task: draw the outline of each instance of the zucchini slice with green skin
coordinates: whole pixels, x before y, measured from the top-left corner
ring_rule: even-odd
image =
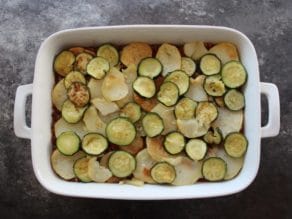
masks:
[[[97,56],[105,58],[109,63],[110,65],[110,67],[116,66],[119,62],[119,54],[117,50],[113,45],[109,44],[105,44],[101,46],[100,46],[97,51]]]
[[[203,141],[199,139],[190,139],[187,143],[185,149],[187,156],[193,160],[199,161],[203,159],[204,159],[205,155],[206,156],[208,148],[206,143]]]
[[[172,72],[166,77],[164,82],[170,81],[176,84],[179,89],[179,95],[182,95],[188,91],[190,84],[189,77],[184,71],[180,70],[177,70]]]
[[[206,143],[211,144],[215,144],[217,145],[221,143],[223,137],[222,136],[221,130],[217,127],[213,128],[212,126],[212,131],[208,131],[204,136],[203,138]]]
[[[67,131],[69,132],[64,132],[60,134],[57,138],[56,143],[57,149],[63,154],[67,156],[70,156],[74,154],[79,150],[80,144],[80,140],[79,136],[75,133],[71,131]]]
[[[90,134],[85,135],[82,140],[82,147],[83,151],[90,155],[99,155],[103,153],[108,147],[108,142],[106,138],[102,135],[97,133],[88,133]]]
[[[102,79],[109,70],[110,69],[110,65],[108,61],[105,58],[101,57],[96,57],[91,60],[90,61],[87,66],[87,72],[88,74],[96,79]]]
[[[83,52],[81,53],[76,56],[76,60],[74,64],[74,70],[77,71],[78,71],[85,75],[87,72],[87,66],[90,61],[93,57],[93,56],[85,52]]]
[[[137,104],[133,102],[129,102],[121,109],[121,113],[120,116],[128,118],[130,121],[134,123],[138,121],[140,118],[142,114],[141,109],[141,107]]]
[[[218,111],[216,107],[213,103],[209,102],[200,102],[197,107],[196,110],[196,116],[197,120],[198,120],[205,124],[211,124],[218,116]]]
[[[179,97],[179,90],[177,86],[177,85],[172,82],[168,81],[169,82],[164,82],[160,87],[159,92],[158,90],[157,97],[158,101],[165,105],[166,106],[171,106],[175,105]]]
[[[139,76],[133,83],[133,87],[134,91],[138,93],[141,96],[146,98],[150,98],[154,96],[156,92],[156,88],[155,83],[151,78],[143,76]]]
[[[170,164],[166,162],[158,162],[151,168],[151,172],[150,172],[152,179],[156,182],[160,184],[169,184],[173,182],[175,180],[176,176],[176,172],[174,167]]]
[[[243,109],[245,106],[245,98],[243,94],[239,91],[235,89],[230,89],[224,96],[224,103],[225,105],[229,110],[236,111]]]
[[[222,68],[221,74],[222,76],[222,80],[225,85],[230,88],[237,88],[245,84],[247,80],[247,73],[243,65],[238,61],[228,61]]]
[[[62,112],[61,110],[62,117],[66,122],[71,123],[75,123],[79,122],[82,118],[84,113],[87,108],[88,107],[77,107],[69,100],[68,100],[64,102],[62,106]]]
[[[118,117],[109,122],[106,128],[106,133],[108,140],[114,144],[121,145],[121,146],[128,145],[132,143],[136,136],[136,130],[134,125],[126,118],[122,117]]]
[[[227,166],[226,162],[222,159],[218,157],[211,157],[203,161],[202,168],[202,174],[205,179],[209,181],[219,181],[223,180],[226,174],[227,170]]]
[[[196,64],[191,58],[187,57],[182,57],[181,60],[181,70],[185,72],[188,76],[192,76],[195,73],[196,69]]]
[[[226,91],[224,83],[221,80],[221,76],[217,75],[213,75],[205,78],[203,88],[204,86],[204,89],[208,95],[215,97],[223,96]]]
[[[150,57],[149,58],[145,58],[142,60],[141,61],[138,66],[138,73],[140,76],[144,76],[148,77],[152,79],[156,77],[161,73],[163,68],[161,63],[158,59]]]
[[[69,51],[63,51],[57,55],[54,61],[54,65],[53,65],[55,72],[62,76],[66,76],[67,74],[73,70],[73,65],[75,61],[75,57],[73,53]]]
[[[224,148],[227,154],[232,157],[236,158],[240,158],[241,157],[246,153],[248,145],[248,142],[246,138],[243,134],[238,132],[233,132],[235,133],[231,133],[226,136],[224,142]]]
[[[178,154],[184,149],[185,145],[185,139],[183,135],[181,133],[177,132],[174,132],[167,134],[164,140],[164,147],[165,149],[168,153],[173,155]]]
[[[129,153],[124,151],[114,151],[110,156],[108,163],[109,168],[114,176],[122,178],[126,177],[132,174],[134,171],[136,167],[136,161],[134,157]]]
[[[84,157],[75,161],[73,168],[74,173],[77,178],[82,182],[90,182],[92,181],[90,177],[88,175],[88,163],[90,159],[91,158],[85,157]]]
[[[74,81],[75,82],[80,82],[84,84],[86,84],[86,80],[83,74],[78,71],[73,71],[66,75],[66,76],[64,80],[64,84],[66,89],[68,89]]]
[[[142,125],[143,129],[148,137],[154,137],[159,135],[163,132],[164,128],[164,126],[163,119],[156,113],[150,112],[145,115],[142,120]]]
[[[69,99],[74,105],[78,107],[82,107],[88,104],[88,103],[90,99],[90,93],[88,87],[84,84],[80,82],[73,82],[69,88],[68,87],[67,94]]]
[[[178,119],[185,120],[194,118],[195,112],[197,106],[197,102],[196,102],[189,98],[185,97],[186,98],[182,98],[175,107],[175,115],[176,119]]]
[[[206,76],[213,75],[220,73],[221,69],[221,62],[219,58],[216,55],[212,54],[205,54],[200,60],[200,68],[203,74],[208,75]]]

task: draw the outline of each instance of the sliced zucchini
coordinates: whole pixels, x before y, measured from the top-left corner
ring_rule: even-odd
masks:
[[[235,89],[230,89],[224,96],[224,103],[227,108],[233,111],[237,111],[243,109],[245,105],[245,98],[243,94],[239,91]]]
[[[84,157],[79,159],[74,163],[74,164],[73,168],[75,176],[81,181],[84,182],[91,182],[91,178],[88,175],[88,163],[90,159],[88,157]]]
[[[133,83],[133,89],[141,96],[146,98],[150,98],[154,96],[156,91],[156,89],[155,84],[153,80],[147,77],[141,76],[140,75]]]
[[[204,124],[211,124],[218,116],[218,111],[216,107],[213,103],[209,102],[200,102],[197,107],[196,110],[196,118]]]
[[[73,82],[80,82],[84,84],[86,84],[86,80],[83,74],[78,71],[73,71],[69,73],[68,73],[65,78],[64,81],[65,88],[67,89],[71,86]]]
[[[91,106],[87,108],[85,112],[83,117],[83,121],[85,125],[87,131],[88,130],[90,132],[95,132],[99,133],[103,135],[105,135],[105,133],[106,123],[102,121],[99,115],[99,114],[96,109],[92,104]]]
[[[135,123],[136,122],[140,119],[142,112],[141,113],[141,108],[138,104],[131,102],[127,103],[121,110],[121,112],[120,116],[128,118],[131,122]]]
[[[225,137],[224,144],[224,148],[227,154],[232,157],[237,158],[239,158],[243,156],[246,152],[248,144],[248,142],[245,136],[241,133],[237,132],[232,132],[234,133],[230,133]]]
[[[181,70],[185,72],[188,76],[192,76],[195,73],[196,69],[196,64],[191,58],[187,57],[182,57],[181,60]]]
[[[66,122],[71,123],[75,123],[79,122],[82,118],[85,111],[87,107],[76,107],[71,101],[67,100],[68,101],[65,101],[62,107],[62,112],[61,110],[62,117]]]
[[[156,161],[152,159],[147,150],[148,149],[142,149],[136,156],[136,161],[137,163],[135,171],[133,173],[134,177],[148,183],[154,183],[154,182],[150,174],[150,171],[156,162]]]
[[[212,126],[212,132],[211,130],[206,133],[203,138],[205,142],[212,145],[215,144],[217,145],[221,143],[222,139],[222,134],[219,128],[217,127],[213,128]]]
[[[158,101],[165,105],[166,106],[173,106],[177,101],[179,97],[179,89],[176,84],[170,81],[166,82],[164,82],[160,87],[159,92],[158,90],[157,97]]]
[[[162,75],[165,76],[171,72],[173,71],[181,68],[181,55],[177,47],[170,44],[164,43],[159,48],[156,54],[156,58],[160,61],[163,66],[163,70]]]
[[[206,76],[204,75],[200,75],[195,78],[196,79],[190,78],[190,85],[189,89],[185,95],[185,97],[188,97],[195,101],[206,101],[208,100],[208,96],[203,87],[204,81]]]
[[[52,167],[56,174],[62,178],[66,180],[70,180],[74,178],[75,176],[73,169],[73,168],[75,161],[81,158],[86,156],[84,152],[83,151],[79,151],[73,155],[71,156],[66,156],[62,154],[59,150],[54,150],[51,156],[51,161]]]
[[[199,161],[205,158],[208,148],[206,143],[203,141],[199,139],[192,139],[188,141],[185,148],[186,154],[189,155],[187,156],[193,160],[198,161]]]
[[[91,59],[92,61],[93,56],[85,52],[83,52],[81,53],[76,56],[76,60],[74,64],[74,70],[77,71],[81,72],[82,74],[86,74],[87,72],[87,66],[90,61]]]
[[[67,74],[73,70],[73,65],[75,61],[75,57],[73,53],[69,51],[63,51],[57,55],[54,61],[54,68],[55,72],[62,76],[66,76]]]
[[[195,110],[197,106],[197,102],[196,102],[189,98],[185,97],[186,98],[182,98],[175,107],[175,113],[176,119],[178,119],[185,120],[194,118],[195,112]]]
[[[141,61],[138,66],[138,73],[140,76],[144,76],[148,77],[152,79],[156,77],[161,73],[163,68],[162,65],[159,60],[155,58],[150,57],[142,60]]]
[[[208,52],[204,44],[204,42],[200,41],[195,41],[197,42],[193,42],[184,44],[184,48],[183,49],[186,56],[190,57],[194,60],[198,60],[204,55]]]
[[[247,80],[247,73],[243,65],[238,61],[230,61],[223,65],[221,74],[222,76],[222,80],[227,87],[232,88],[237,88],[245,84]]]
[[[204,88],[207,94],[214,97],[218,97],[223,95],[226,91],[224,83],[221,80],[221,76],[217,75],[213,75],[205,78],[204,84]]]
[[[102,79],[109,70],[110,68],[109,62],[104,58],[102,57],[96,57],[92,59],[91,59],[89,63],[87,65],[87,69],[86,69],[88,74],[96,79]]]
[[[208,75],[214,75],[220,73],[221,69],[221,62],[217,56],[213,54],[205,54],[200,60],[200,68],[203,74]]]
[[[118,111],[119,109],[118,105],[114,102],[109,101],[103,98],[95,98],[91,100],[91,103],[98,109],[101,114],[101,115],[106,116],[113,113]]]
[[[55,107],[60,111],[61,111],[63,103],[68,99],[67,95],[67,91],[64,84],[64,79],[62,79],[56,84],[52,91],[52,101]]]
[[[154,181],[160,184],[165,184],[165,183],[169,184],[173,182],[175,180],[176,176],[176,172],[174,167],[170,164],[166,162],[160,162],[156,164],[151,168],[151,176]]]
[[[192,138],[200,137],[206,134],[210,126],[209,124],[204,124],[195,118],[191,119],[185,120],[178,119],[177,122],[178,129],[185,137]]]
[[[100,46],[97,51],[97,55],[98,57],[102,57],[106,59],[109,63],[110,67],[116,66],[119,62],[119,54],[116,48],[113,46],[109,44],[105,44],[101,46]]]
[[[148,57],[152,57],[152,50],[149,44],[140,42],[135,42],[127,45],[122,49],[120,61],[125,65],[128,66],[132,64],[136,65],[137,66],[141,60]]]
[[[224,43],[219,43],[212,47],[209,51],[209,52],[215,54],[221,61],[223,65],[229,61],[234,60],[239,60],[239,56],[237,52],[236,46],[234,44],[230,43],[222,42]]]
[[[134,125],[127,119],[122,117],[117,117],[119,118],[114,119],[110,122],[108,124],[106,128],[106,133],[108,140],[114,144],[121,145],[121,146],[126,145],[128,145],[132,143],[136,136],[136,130]]]
[[[180,153],[184,149],[185,145],[185,139],[183,135],[181,133],[177,132],[173,132],[168,134],[167,134],[164,140],[164,147],[167,152],[173,155]]]
[[[90,93],[88,87],[84,84],[80,82],[73,82],[69,88],[68,87],[67,93],[69,100],[77,107],[82,107],[86,105],[89,102],[90,98]]]
[[[92,155],[99,155],[103,153],[108,147],[108,142],[106,138],[102,135],[97,133],[90,133],[86,135],[85,135],[82,140],[82,148],[87,154]]]
[[[142,125],[145,132],[147,136],[152,137],[154,137],[162,133],[164,129],[164,124],[162,118],[156,113],[150,112],[145,115],[142,120]]]
[[[177,70],[170,73],[169,74],[165,79],[165,82],[170,81],[174,83],[178,86],[179,90],[179,95],[183,95],[184,94],[188,91],[190,82],[189,77],[185,72],[180,70]]]
[[[68,132],[64,132],[57,137],[56,144],[57,148],[61,153],[65,155],[70,156],[74,154],[79,150],[80,144],[80,139],[78,135],[71,131],[66,131]]]
[[[111,172],[107,167],[101,166],[97,160],[96,161],[96,157],[91,157],[88,163],[88,175],[90,178],[92,180],[96,182],[101,183],[105,182],[111,178],[112,177],[112,173]]]
[[[111,154],[111,155],[108,162],[109,168],[114,176],[122,178],[131,175],[134,171],[136,167],[136,161],[134,157],[129,153],[124,151],[116,151]]]
[[[226,162],[222,159],[218,157],[211,157],[203,161],[202,170],[202,174],[205,179],[209,181],[219,181],[223,180],[226,174],[227,170],[227,166]]]

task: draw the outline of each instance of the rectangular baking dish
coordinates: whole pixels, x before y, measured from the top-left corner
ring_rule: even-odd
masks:
[[[161,25],[126,25],[124,26],[112,26],[71,29],[58,32],[48,37],[42,44],[38,52],[36,60],[33,84],[19,86],[16,93],[14,113],[14,126],[15,134],[19,137],[31,139],[31,148],[33,168],[36,176],[41,185],[51,192],[68,196],[95,198],[148,200],[169,199],[204,198],[227,195],[239,192],[246,188],[255,178],[258,170],[260,159],[260,146],[261,138],[275,136],[279,133],[280,121],[279,96],[277,87],[273,84],[260,82],[257,55],[254,47],[250,40],[243,34],[236,30],[224,27],[212,26]],[[244,124],[244,131],[250,143],[245,158],[245,162],[242,170],[238,176],[229,181],[209,183],[197,183],[193,185],[174,187],[176,186],[148,185],[137,187],[129,185],[86,183],[67,182],[57,177],[51,168],[50,157],[52,148],[51,141],[51,115],[52,111],[51,92],[54,82],[54,76],[52,66],[55,55],[65,48],[73,46],[94,46],[108,42],[116,44],[125,44],[136,41],[158,44],[165,42],[179,44],[198,40],[215,43],[225,41],[234,43],[238,48],[241,60],[248,72],[248,80],[244,90],[246,101]],[[261,104],[260,97],[262,93],[268,98],[269,115],[268,124],[261,128]],[[32,94],[32,103],[31,128],[27,126],[25,116],[25,105],[27,96]]]

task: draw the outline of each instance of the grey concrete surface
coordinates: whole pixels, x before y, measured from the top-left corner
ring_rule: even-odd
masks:
[[[0,132],[0,218],[65,218],[75,216],[103,218],[109,217],[114,218],[197,218],[292,218],[292,147],[291,143],[292,129],[292,0],[249,0],[243,1],[237,0],[227,1],[199,0],[195,1],[187,0],[156,0],[122,1],[115,0],[99,1],[86,1],[10,0],[0,0]],[[16,87],[20,85],[31,83],[33,79],[34,64],[37,51],[42,41],[51,34],[63,29],[87,26],[114,25],[121,24],[196,24],[221,25],[235,28],[245,33],[253,42],[257,51],[260,65],[261,80],[278,84],[281,98],[281,130],[278,137],[262,140],[262,151],[260,168],[256,179],[247,189],[238,194],[219,198],[192,200],[160,201],[122,201],[81,199],[58,196],[47,191],[38,183],[33,173],[30,150],[30,141],[17,138],[13,131],[13,110]],[[266,101],[263,100],[263,119],[267,119]]]

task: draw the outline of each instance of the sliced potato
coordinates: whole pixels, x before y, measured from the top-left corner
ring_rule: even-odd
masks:
[[[159,48],[157,52],[156,57],[161,63],[163,66],[163,68],[162,75],[165,76],[170,72],[177,70],[181,68],[181,55],[177,47],[167,43],[163,43]]]
[[[68,50],[71,52],[76,56],[81,53],[84,52],[85,49],[82,47],[73,47]]]
[[[128,87],[125,81],[125,79],[123,75],[117,68],[114,67],[110,69],[110,70],[105,77],[102,84],[101,91],[103,95],[107,100],[111,101],[115,101],[120,100],[125,97],[126,97],[129,91],[128,92]]]
[[[202,176],[201,170],[202,162],[192,161],[192,160],[188,158],[183,156],[181,162],[179,163],[175,166],[176,174],[176,178],[173,182],[172,184],[178,186],[186,185],[190,185],[194,183],[199,180]]]
[[[170,132],[178,130],[177,129],[177,127],[174,112],[174,107],[167,107],[164,105],[160,103],[159,103],[150,111],[157,113],[163,120],[164,125],[164,129],[162,133],[162,135],[164,135]]]
[[[59,152],[59,150],[55,149],[51,156],[51,162],[53,169],[57,175],[66,180],[69,180],[74,178],[75,176],[73,169],[73,168],[75,161],[81,158],[86,156],[86,155],[83,151],[79,151],[73,155],[71,156],[66,156]]]
[[[101,166],[108,168],[108,161],[110,156],[113,152],[114,151],[109,151],[111,152],[108,152],[101,157],[100,162],[99,162]]]
[[[90,93],[91,100],[92,99],[99,97],[99,98],[103,97],[102,95],[101,88],[103,81],[103,79],[98,80],[93,78],[92,77],[89,81],[87,86],[88,86]]]
[[[230,43],[222,42],[224,43],[219,43],[212,47],[209,51],[209,52],[214,54],[221,60],[222,64],[224,64],[229,61],[234,60],[239,61],[239,57],[236,46],[234,44]]]
[[[156,162],[157,161],[153,160],[149,154],[147,149],[142,149],[136,156],[136,168],[132,175],[136,176],[134,177],[148,183],[154,183],[154,182],[150,174],[150,171]]]
[[[205,125],[195,118],[191,119],[185,120],[178,119],[177,122],[178,130],[184,135],[189,138],[195,138],[200,137],[206,134],[210,126],[206,125]]]
[[[144,145],[144,141],[142,137],[138,136],[136,136],[136,137],[131,144],[130,144],[126,146],[119,146],[120,150],[126,151],[133,155],[135,155],[140,151],[143,149]]]
[[[67,91],[64,84],[64,79],[62,79],[56,84],[52,91],[52,101],[55,107],[60,111],[62,110],[62,106],[64,102],[68,99],[67,95]]]
[[[106,181],[110,178],[112,177],[112,175],[111,171],[107,168],[103,166],[102,167],[96,159],[96,157],[92,157],[89,161],[88,164],[88,175],[91,179],[92,180],[99,183],[102,183]]]
[[[98,109],[101,114],[105,116],[112,113],[117,112],[119,109],[118,105],[115,103],[107,100],[103,98],[95,98],[91,100],[92,104]]]
[[[147,112],[150,112],[157,104],[158,103],[157,98],[154,97],[149,99],[144,98],[134,92],[133,97],[134,101],[141,106],[142,109]]]
[[[99,133],[103,135],[105,135],[105,133],[106,123],[105,123],[101,120],[95,107],[91,105],[85,112],[83,118],[84,124],[85,122],[86,129],[90,132],[95,132]]]
[[[219,107],[218,108],[218,116],[216,120],[212,123],[212,127],[219,127],[222,133],[224,139],[226,135],[232,132],[238,132],[241,130],[243,122],[243,112],[242,110],[238,111],[231,111],[225,108]]]
[[[58,74],[62,76],[66,76],[67,74],[73,70],[73,65],[75,61],[75,57],[73,53],[69,51],[63,51],[57,55],[54,61],[54,69]]]
[[[54,132],[56,137],[57,137],[62,133],[68,131],[72,131],[74,132],[81,138],[88,133],[84,124],[81,120],[80,122],[73,124],[68,123],[62,118],[59,119],[59,120],[55,122],[54,127]]]
[[[204,43],[205,42],[199,41],[195,41],[197,42],[193,42],[184,44],[184,52],[186,56],[190,57],[194,60],[198,60],[204,55],[207,53],[208,53],[208,51],[205,46]]]
[[[144,181],[141,180],[134,177],[132,179],[128,180],[129,179],[122,180],[118,183],[121,184],[126,184],[136,186],[140,186],[138,187],[144,186]]]
[[[120,113],[120,111],[116,111],[116,112],[105,115],[103,115],[100,113],[99,112],[99,116],[103,122],[107,124],[108,123],[115,118],[119,117]]]
[[[147,57],[152,57],[152,50],[150,46],[146,43],[138,42],[134,42],[136,43],[131,43],[126,46],[122,49],[120,61],[125,65],[128,66],[131,64],[133,64],[137,66],[141,60]]]
[[[199,75],[194,79],[190,78],[190,85],[189,89],[185,95],[185,96],[190,98],[194,100],[195,101],[199,101],[197,102],[204,101],[208,101],[208,96],[203,87],[204,81],[205,80],[205,76],[203,75]]]

